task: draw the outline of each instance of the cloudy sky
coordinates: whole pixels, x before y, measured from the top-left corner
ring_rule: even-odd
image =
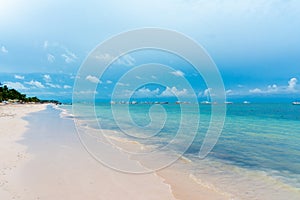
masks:
[[[104,0],[94,1],[90,0],[79,2],[68,0],[59,1],[47,0],[0,0],[0,82],[17,89],[27,94],[47,98],[70,99],[74,81],[77,77],[77,71],[92,49],[105,40],[121,32],[144,27],[156,27],[174,30],[182,33],[192,38],[204,47],[219,69],[224,81],[227,93],[229,99],[264,98],[286,98],[291,101],[300,97],[300,1],[296,0],[153,0]],[[154,61],[160,63],[167,64],[174,68],[174,76],[186,78],[190,81],[199,97],[205,97],[210,89],[201,84],[196,84],[200,79],[180,61],[172,58],[156,55]],[[161,86],[147,86],[139,88],[135,95],[140,96],[169,96],[167,94],[188,95],[189,91],[179,85],[175,81],[173,85]],[[118,84],[127,84],[118,82],[118,78],[124,71],[116,70],[102,79],[91,74],[81,79],[99,84],[99,90],[97,94],[102,97],[109,97],[109,90]],[[126,56],[122,62],[117,62],[115,68],[119,69],[123,66],[132,67],[145,61],[146,53]]]

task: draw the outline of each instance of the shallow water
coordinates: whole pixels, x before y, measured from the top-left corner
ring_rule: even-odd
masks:
[[[209,124],[211,114],[210,105],[200,105],[200,114],[196,105],[185,105],[184,117],[190,119],[181,121],[182,112],[179,105],[173,104],[161,105],[159,109],[148,110],[154,105],[129,105],[130,117],[122,118],[128,114],[127,105],[114,105],[115,117],[111,110],[111,104],[97,104],[95,108],[96,118],[91,115],[89,104],[77,106],[74,113],[81,125],[87,128],[115,130],[114,136],[134,141],[149,148],[145,150],[162,148],[171,141],[176,135],[180,124],[191,129],[195,128],[195,119],[200,115],[199,127],[196,136],[184,155],[191,163],[177,166],[189,171],[191,179],[199,184],[204,184],[219,190],[225,191],[231,194],[233,199],[300,199],[300,106],[294,106],[290,104],[237,104],[227,105],[227,114],[225,124],[220,138],[210,154],[203,160],[198,159],[198,154]],[[189,135],[188,130],[186,134],[181,134],[176,141],[176,145],[172,145],[172,150],[180,152],[185,148]],[[149,123],[154,119],[158,119],[154,124]],[[161,125],[159,121],[165,121]],[[118,119],[117,124],[114,119]]]

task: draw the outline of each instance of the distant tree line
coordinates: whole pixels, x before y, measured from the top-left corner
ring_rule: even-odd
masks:
[[[14,89],[9,89],[6,85],[2,86],[0,82],[0,102],[4,101],[15,100],[19,101],[20,102],[41,102],[41,100],[36,97],[26,97],[26,94],[22,94],[18,91]]]

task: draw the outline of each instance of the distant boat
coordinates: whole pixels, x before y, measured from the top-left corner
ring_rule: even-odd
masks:
[[[202,101],[201,104],[205,104],[210,105],[212,103],[208,101]]]
[[[248,101],[244,101],[243,104],[250,104],[250,102]]]
[[[291,103],[294,105],[300,105],[300,102],[298,101],[296,101]]]
[[[154,104],[169,104],[169,102],[161,102],[155,101]]]
[[[233,104],[233,102],[225,102],[225,104]]]
[[[169,102],[161,102],[158,104],[169,104]]]
[[[186,102],[176,101],[175,104],[190,104],[190,102]]]

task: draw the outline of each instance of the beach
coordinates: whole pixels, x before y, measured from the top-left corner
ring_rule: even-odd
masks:
[[[62,111],[56,109],[51,105],[38,105],[6,105],[0,107],[0,144],[0,153],[1,157],[0,172],[0,199],[22,199],[26,200],[37,199],[131,199],[230,199],[225,195],[220,193],[208,187],[198,184],[185,174],[175,169],[169,168],[162,170],[158,173],[140,174],[131,174],[118,172],[107,167],[98,162],[88,154],[79,141],[72,118],[61,117]]]
[[[102,0],[72,1],[0,0],[0,200],[286,200],[300,200],[300,0],[239,0],[162,0],[140,1],[136,0],[120,1]]]
[[[0,171],[0,199],[11,199],[16,198],[17,194],[15,190],[15,183],[9,182],[16,177],[14,177],[14,172],[23,167],[32,157],[28,154],[26,150],[26,146],[21,145],[16,142],[20,141],[23,137],[23,135],[27,129],[28,122],[22,119],[24,117],[28,114],[33,112],[37,112],[42,110],[47,107],[44,105],[7,105],[3,106],[0,106],[0,156],[1,160]]]

